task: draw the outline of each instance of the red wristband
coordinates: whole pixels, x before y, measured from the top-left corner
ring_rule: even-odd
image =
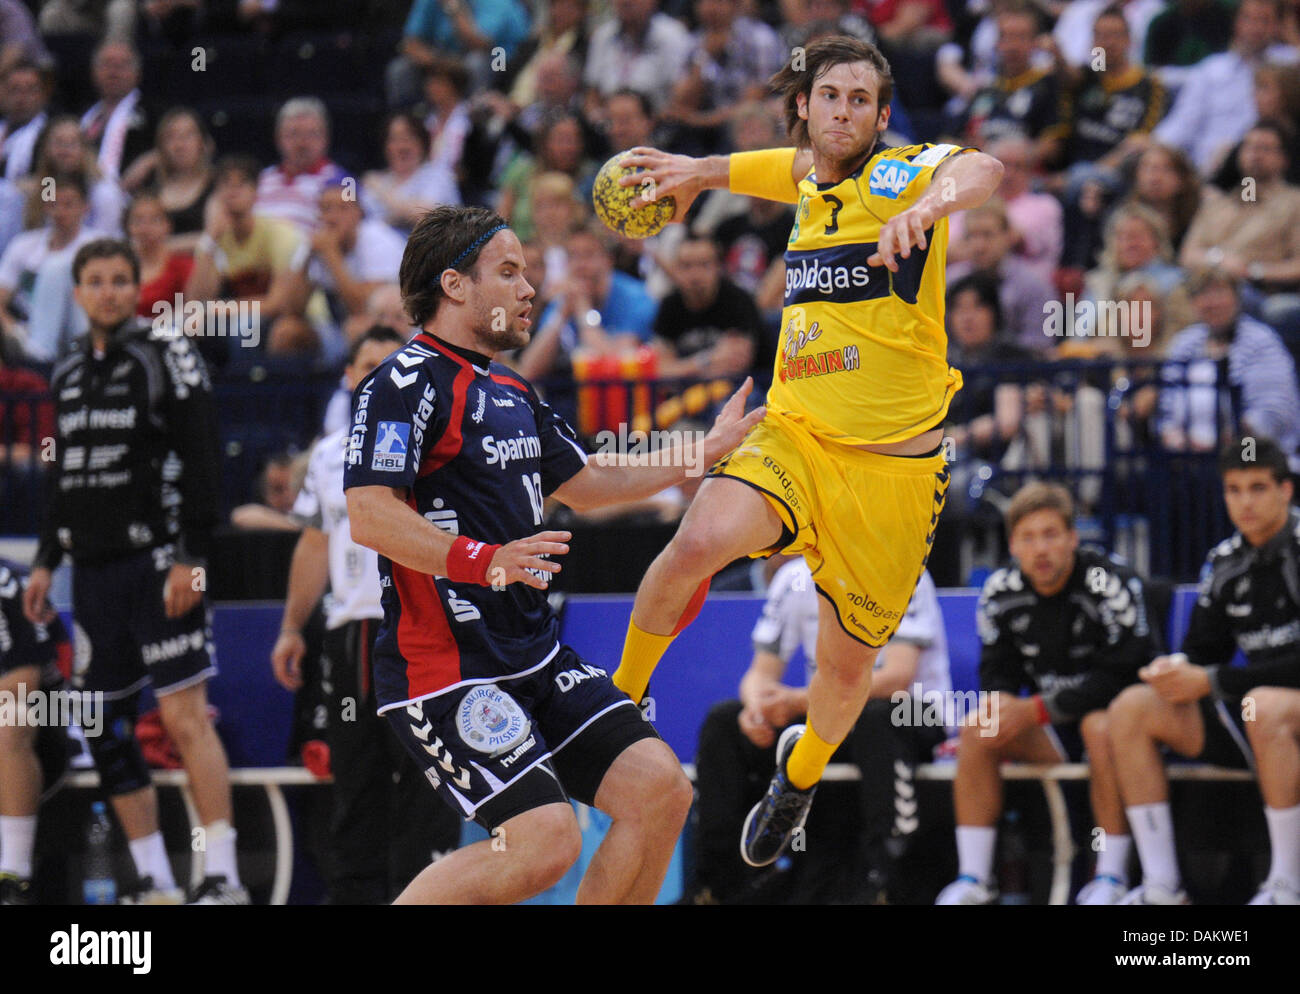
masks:
[[[1032,699],[1036,705],[1037,711],[1037,719],[1039,725],[1046,725],[1051,723],[1051,719],[1050,714],[1041,695],[1034,695]]]
[[[465,536],[461,536],[456,539],[447,555],[446,577],[456,583],[469,583],[486,586],[490,585],[488,573],[491,562],[496,552],[501,546],[472,540]]]

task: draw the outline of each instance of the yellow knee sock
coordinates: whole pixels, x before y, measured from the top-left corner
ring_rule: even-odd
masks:
[[[817,734],[809,721],[805,730],[791,751],[786,763],[786,775],[792,785],[799,790],[805,790],[817,784],[839,743],[828,743]]]
[[[651,675],[665,652],[674,639],[676,635],[662,635],[646,632],[638,627],[635,622],[630,620],[621,662],[612,679],[615,686],[639,704],[645,694]]]

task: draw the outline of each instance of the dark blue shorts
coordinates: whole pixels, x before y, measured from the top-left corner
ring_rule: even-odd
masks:
[[[1229,703],[1207,695],[1199,701],[1198,705],[1204,726],[1205,735],[1203,749],[1194,759],[1203,763],[1235,769],[1254,769],[1254,757],[1245,733],[1240,701]]]
[[[605,671],[585,662],[569,647],[559,647],[553,659],[534,673],[493,683],[462,685],[435,696],[384,712],[395,732],[442,798],[461,814],[491,830],[513,816],[546,804],[576,799],[591,806],[605,773],[626,748],[640,739],[659,737],[629,698],[615,687]]]
[[[1062,762],[1078,763],[1084,761],[1085,749],[1078,722],[1067,722],[1042,726],[1061,757]]]
[[[162,592],[172,560],[170,547],[160,547],[101,564],[75,564],[73,570],[73,609],[75,624],[73,683],[78,690],[102,692],[107,700],[130,697],[151,682],[155,693],[161,695],[207,680],[216,674],[210,610],[205,597],[189,612],[180,618],[166,618]]]

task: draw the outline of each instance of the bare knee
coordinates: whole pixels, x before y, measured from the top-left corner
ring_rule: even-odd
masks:
[[[1112,702],[1106,711],[1109,734],[1121,737],[1129,737],[1143,729],[1147,717],[1160,703],[1160,697],[1146,684],[1136,684],[1125,689]]]
[[[164,697],[164,702],[161,706],[161,714],[164,727],[180,752],[184,755],[189,748],[203,739],[211,729],[211,723],[207,713],[206,700],[197,702],[193,699],[179,700],[168,703]]]
[[[1243,698],[1243,715],[1248,719],[1243,722],[1251,741],[1259,740],[1282,734],[1293,734],[1300,729],[1300,709],[1296,705],[1297,692],[1275,687],[1258,687],[1250,690]]]
[[[512,819],[493,831],[493,848],[498,851],[519,854],[525,864],[522,871],[529,891],[536,894],[557,884],[577,861],[582,851],[582,836],[570,807],[557,804],[538,809]]]
[[[655,813],[655,821],[666,827],[672,825],[677,832],[684,823],[694,799],[693,786],[674,758],[657,767],[646,788],[646,794]]]
[[[816,677],[832,685],[837,692],[849,697],[864,693],[869,689],[872,675],[871,659],[864,659],[859,656],[847,659],[839,659],[819,652]]]
[[[1107,754],[1109,750],[1110,738],[1110,722],[1107,710],[1096,710],[1085,715],[1080,724],[1080,732],[1089,756],[1094,757]]]
[[[678,531],[667,547],[667,552],[674,570],[682,573],[691,578],[703,579],[711,575],[715,570],[718,548],[717,542],[702,526],[686,523]]]
[[[960,727],[958,745],[959,753],[968,757],[975,755],[979,756],[996,754],[998,750],[994,737],[987,734],[984,727],[977,720],[970,719]]]

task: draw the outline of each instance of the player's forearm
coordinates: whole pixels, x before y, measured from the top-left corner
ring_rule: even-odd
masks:
[[[734,193],[785,203],[797,203],[799,198],[798,190],[794,177],[797,150],[793,148],[782,148],[733,153],[729,156],[713,157],[698,161],[708,164],[709,181]],[[725,164],[725,170],[719,163]]]
[[[984,153],[974,152],[959,155],[945,163],[935,176],[928,189],[918,202],[918,206],[925,205],[936,212],[936,217],[946,216],[958,211],[976,207],[984,203],[1000,185],[1004,167],[998,160]]]
[[[328,580],[328,538],[321,530],[306,526],[302,531],[292,559],[281,629],[301,632],[315,605],[324,594]]]
[[[590,458],[585,469],[554,492],[554,496],[575,511],[582,512],[609,505],[644,499],[682,482],[691,473],[702,473],[706,468],[697,442],[638,455],[615,453],[600,453]]]
[[[755,653],[750,665],[740,682],[738,696],[743,705],[747,707],[757,707],[764,691],[779,685],[786,666],[786,661],[769,649],[756,648]]]
[[[423,573],[446,576],[448,554],[456,539],[424,518],[387,487],[358,487],[347,491],[348,516],[353,541],[372,549],[391,560]]]

